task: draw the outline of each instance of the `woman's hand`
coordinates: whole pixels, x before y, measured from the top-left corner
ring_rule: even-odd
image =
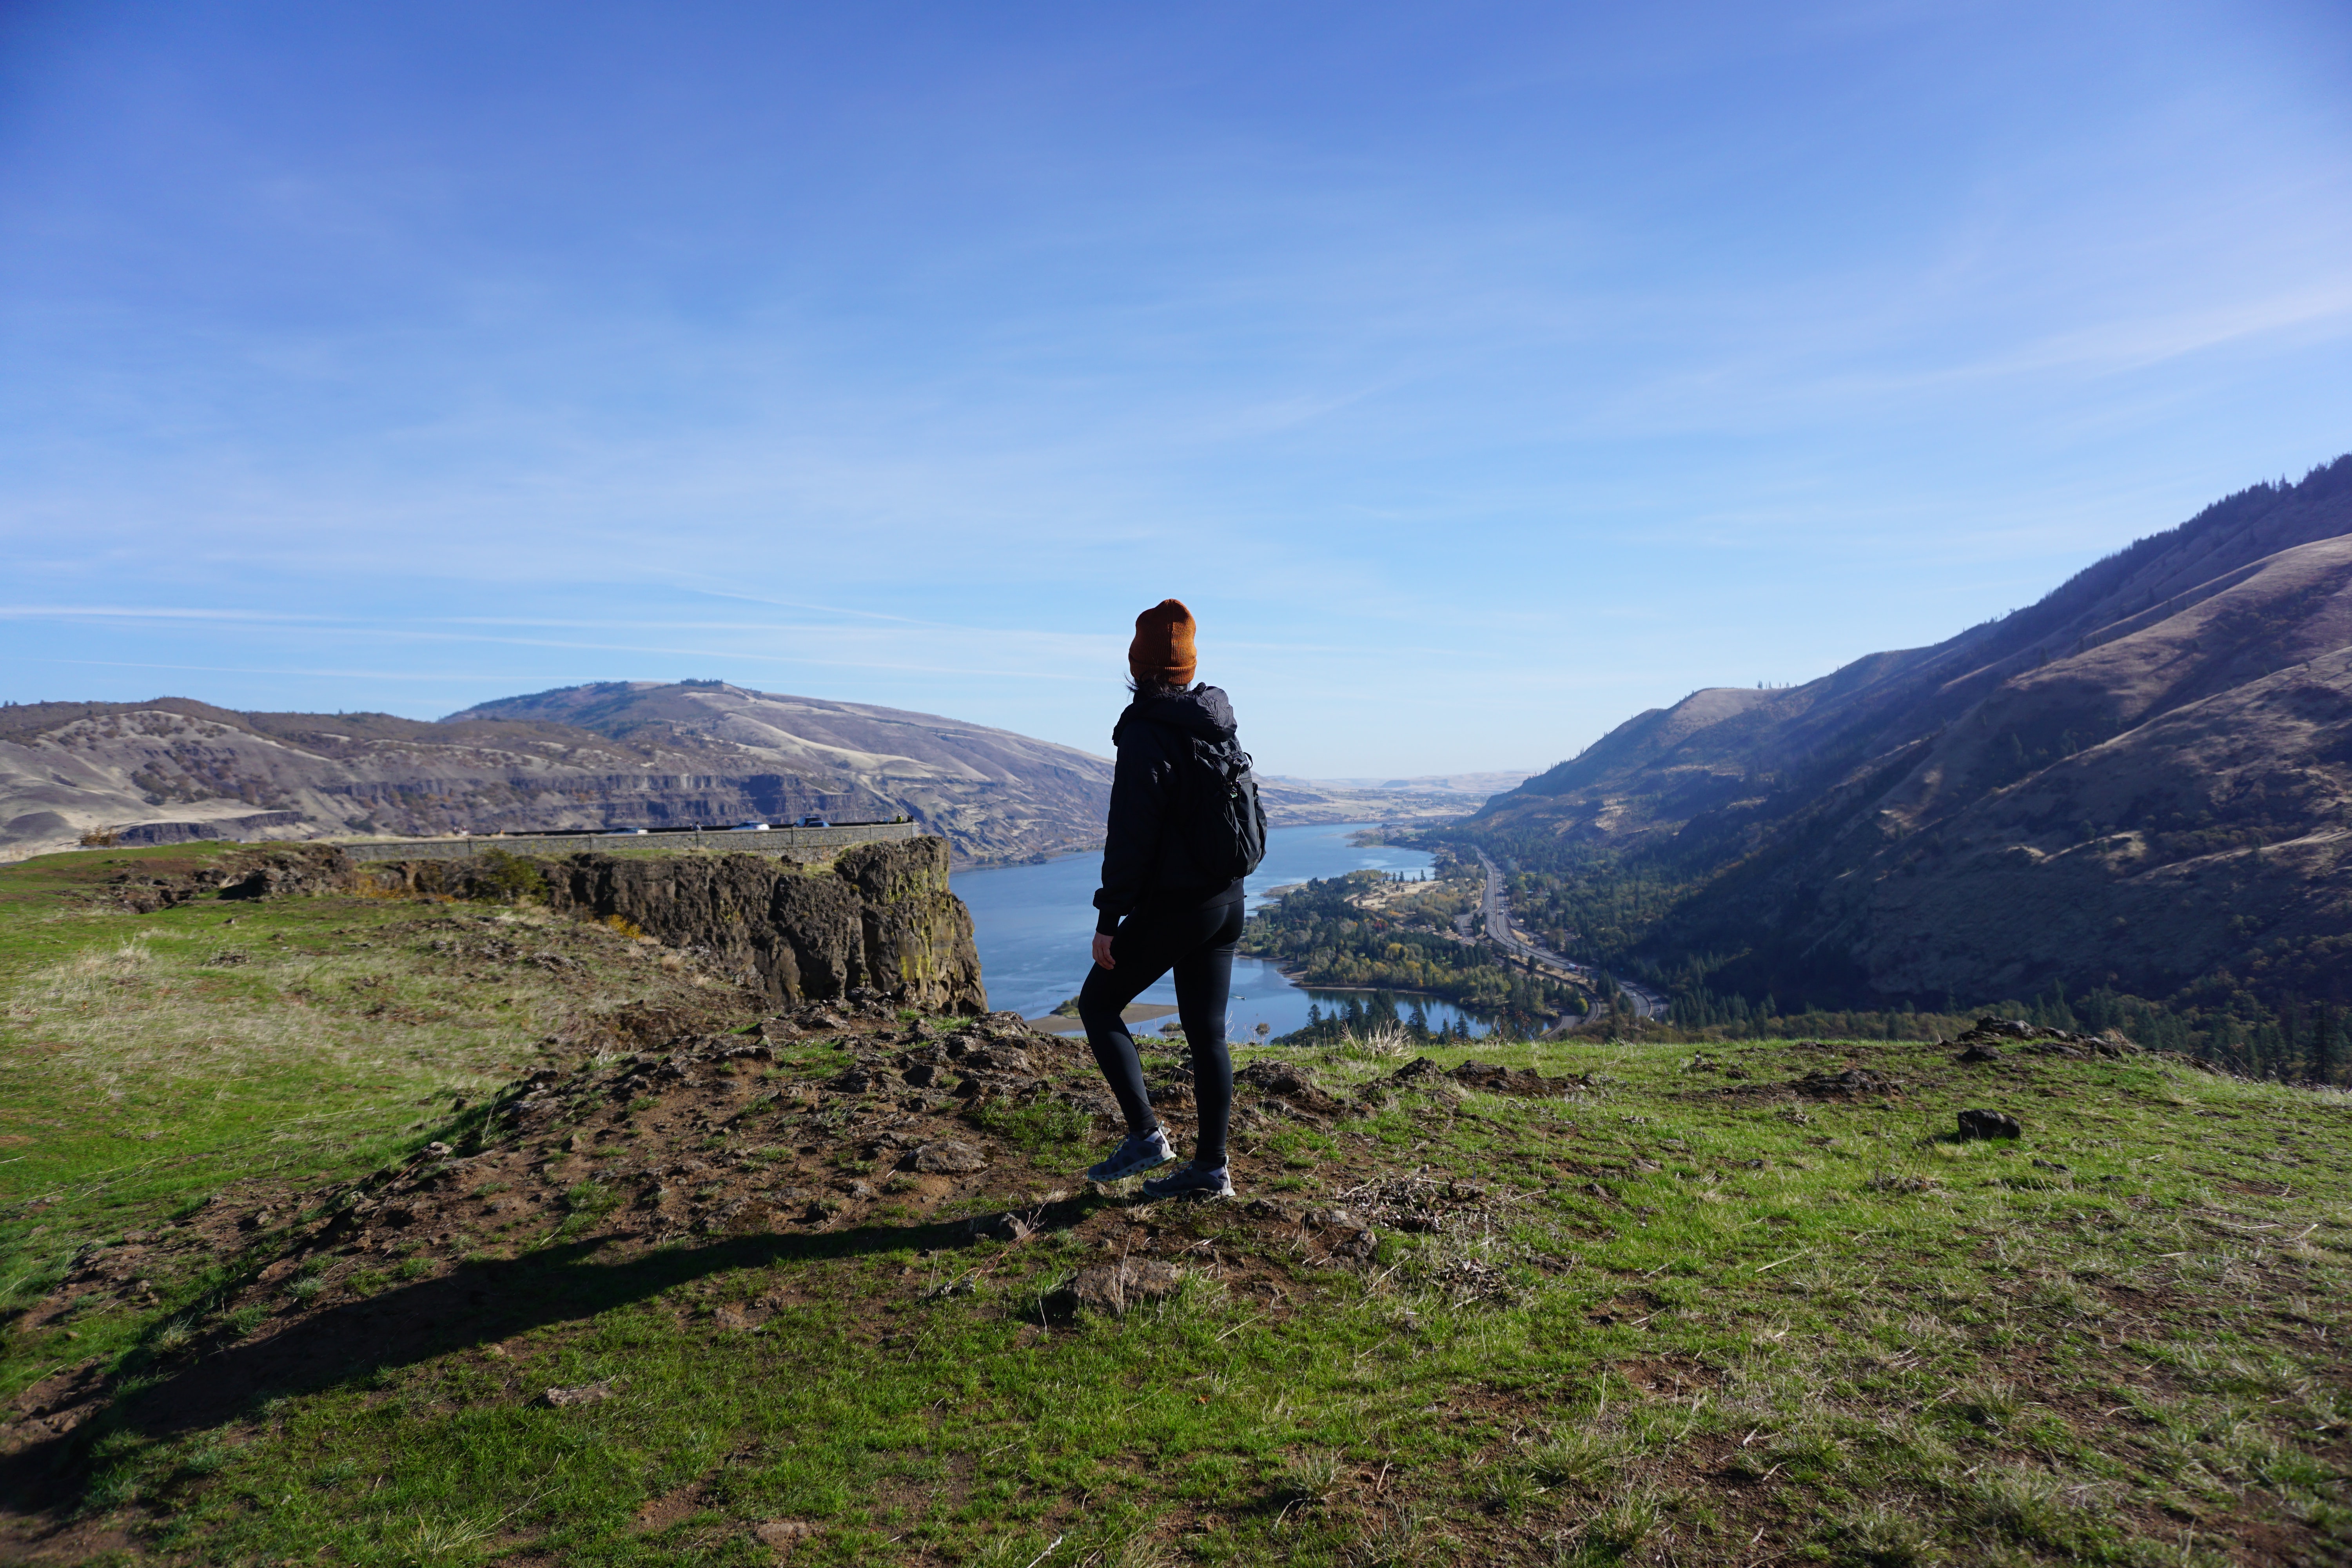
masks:
[[[1112,952],[1112,935],[1097,932],[1092,940],[1092,955],[1095,964],[1106,970],[1115,969],[1116,963]]]

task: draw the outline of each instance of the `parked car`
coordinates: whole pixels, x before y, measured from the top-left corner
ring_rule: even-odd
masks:
[[[820,828],[831,826],[830,823],[822,815],[809,814],[801,817],[796,825],[801,827],[814,827]]]

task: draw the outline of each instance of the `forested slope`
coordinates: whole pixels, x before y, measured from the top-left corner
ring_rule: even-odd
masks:
[[[2343,999],[2352,931],[2352,460],[2347,456],[2291,485],[2257,485],[2093,565],[2034,605],[1929,647],[1875,654],[1793,689],[1711,689],[1629,721],[1581,755],[1493,800],[1464,830],[1533,867],[1638,884],[1643,907],[1612,936],[1622,956],[1726,992],[1878,1004],[2024,994],[2053,982],[2160,995],[2246,996],[2268,1005]]]

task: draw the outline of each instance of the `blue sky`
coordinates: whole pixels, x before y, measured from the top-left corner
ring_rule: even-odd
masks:
[[[1204,676],[1232,690],[1262,767],[1321,777],[1546,764],[1697,686],[1809,679],[1869,650],[1927,643],[2035,597],[2082,564],[2250,482],[2301,472],[2352,447],[2352,22],[2337,5],[526,5],[16,4],[0,18],[0,699],[196,697],[232,707],[442,714],[489,698],[592,679],[696,678],[941,712],[1105,751],[1134,611],[1174,593],[1201,616]]]

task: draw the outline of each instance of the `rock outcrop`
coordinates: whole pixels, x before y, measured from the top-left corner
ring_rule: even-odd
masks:
[[[356,863],[333,846],[301,845],[235,849],[213,864],[158,876],[151,866],[138,866],[117,873],[101,885],[110,899],[135,912],[147,913],[205,899],[234,900],[350,890],[361,882]]]
[[[535,891],[554,910],[593,919],[624,921],[782,1003],[827,1000],[866,992],[934,1012],[985,1013],[985,993],[969,911],[949,889],[949,851],[944,839],[924,837],[851,847],[830,865],[804,868],[775,858],[746,854],[624,857],[586,853],[552,860],[504,857],[369,863],[364,872],[388,889],[470,897],[492,890]]]
[[[127,869],[103,887],[109,899],[146,913],[201,900],[236,900],[366,889],[470,899],[537,898],[555,911],[629,925],[781,1004],[877,997],[935,1013],[985,1014],[985,991],[969,910],[949,889],[948,845],[935,837],[854,847],[824,867],[749,854],[622,857],[589,853],[549,860],[493,854],[462,859],[356,863],[332,846],[255,847],[229,851],[214,863],[164,876]]]

